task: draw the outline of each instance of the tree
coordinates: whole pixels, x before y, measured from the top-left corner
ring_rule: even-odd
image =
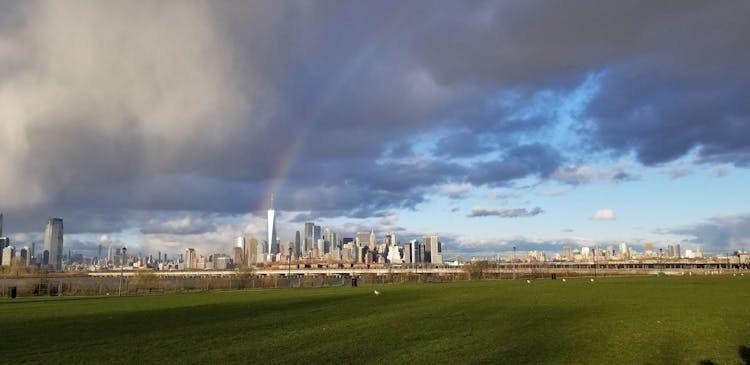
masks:
[[[246,288],[254,276],[254,267],[244,267],[237,270],[236,273],[238,281],[238,289],[242,289]]]
[[[158,276],[154,272],[150,270],[140,270],[135,273],[134,278],[134,285],[136,290],[141,289],[153,289],[158,287],[160,280]]]
[[[483,278],[484,271],[489,267],[489,263],[486,261],[473,261],[462,265],[462,269],[468,274],[469,280]]]

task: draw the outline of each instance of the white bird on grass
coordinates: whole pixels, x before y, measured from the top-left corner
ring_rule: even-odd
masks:
[[[594,282],[594,279],[592,278],[589,280],[592,282]]]
[[[376,295],[380,295],[380,292],[376,290],[374,290],[374,294]]]
[[[561,280],[564,282],[566,282],[566,279],[564,278]]]
[[[526,280],[527,283],[531,283],[531,281],[530,280]]]

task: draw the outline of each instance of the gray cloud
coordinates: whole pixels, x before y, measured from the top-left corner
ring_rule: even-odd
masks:
[[[231,216],[259,210],[275,186],[279,209],[308,212],[317,217],[374,217],[396,209],[413,209],[445,185],[505,186],[523,178],[550,179],[579,184],[602,180],[575,169],[588,165],[587,153],[635,154],[643,164],[660,164],[694,152],[698,163],[746,166],[750,155],[748,90],[747,3],[710,4],[698,1],[623,3],[577,1],[571,4],[486,2],[436,5],[429,2],[330,3],[313,6],[303,3],[195,3],[175,5],[145,2],[103,3],[3,2],[0,7],[0,155],[7,157],[0,185],[0,206],[6,213],[7,228],[22,232],[40,231],[48,215],[64,216],[70,232],[115,232],[136,226],[155,233],[164,227],[147,222],[156,215],[168,221],[189,214]],[[597,89],[574,118],[582,122],[564,130],[580,139],[581,148],[572,150],[549,139],[561,116],[550,106],[556,99],[538,96],[567,94],[592,76]],[[637,174],[624,169],[606,176],[613,181],[633,179]],[[426,151],[416,148],[424,142],[435,147]]]
[[[538,207],[528,210],[525,208],[508,209],[494,208],[487,208],[475,207],[466,217],[480,217],[495,216],[503,218],[513,218],[534,216],[543,213],[542,209]]]
[[[705,251],[710,252],[721,252],[725,250],[747,250],[750,246],[750,213],[746,213],[729,216],[722,216],[710,218],[703,222],[695,224],[672,228],[664,230],[665,233],[669,233],[688,236],[695,243],[705,245]]]

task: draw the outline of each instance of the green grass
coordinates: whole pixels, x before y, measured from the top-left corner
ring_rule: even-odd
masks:
[[[291,363],[366,364],[399,363],[461,364],[465,363],[625,364],[697,364],[707,360],[717,364],[746,364],[741,353],[750,343],[750,276],[738,277],[677,277],[599,278],[593,283],[586,279],[518,281],[484,281],[413,285],[385,285],[315,289],[234,291],[131,297],[0,299],[0,363],[112,364],[166,364]],[[373,288],[383,292],[378,296],[373,295]]]

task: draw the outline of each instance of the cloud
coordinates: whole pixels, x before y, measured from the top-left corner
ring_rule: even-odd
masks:
[[[620,161],[617,166],[605,168],[585,165],[573,166],[567,166],[561,167],[554,172],[553,177],[557,180],[570,185],[579,185],[594,182],[622,182],[626,181],[637,180],[638,176],[626,171],[632,168],[629,163]]]
[[[747,250],[750,246],[750,213],[744,213],[742,214],[712,217],[707,219],[703,222],[666,229],[662,232],[687,236],[695,243],[706,245],[705,251],[710,252],[720,252],[724,250]]]
[[[540,144],[530,144],[516,147],[507,151],[503,159],[478,163],[469,173],[467,181],[475,185],[483,185],[496,186],[509,181],[526,177],[532,175],[536,175],[542,177],[546,177],[553,173],[561,163],[563,158],[556,149],[548,145]]]
[[[611,209],[598,209],[591,219],[594,220],[614,220],[616,219],[615,214],[615,212]]]
[[[528,217],[538,215],[544,212],[542,209],[538,207],[528,210],[525,208],[508,209],[496,208],[486,208],[476,207],[466,216],[472,218],[476,217],[480,217],[495,216],[503,218],[507,218]]]
[[[570,191],[567,189],[557,189],[555,190],[548,190],[539,192],[536,194],[540,196],[551,197],[555,197],[564,195],[568,193]]]
[[[64,216],[67,234],[115,234],[142,227],[154,243],[174,240],[223,240],[229,233],[200,236],[223,227],[191,220],[191,230],[180,226],[184,217],[225,220],[263,210],[270,191],[276,191],[278,210],[308,213],[313,218],[372,218],[415,207],[437,193],[456,199],[468,198],[467,187],[487,189],[554,180],[572,185],[637,179],[640,164],[657,165],[695,153],[694,163],[743,167],[750,161],[749,78],[745,65],[750,64],[745,3],[708,4],[698,1],[639,4],[583,1],[575,5],[520,3],[433,4],[428,2],[307,5],[295,2],[182,4],[135,2],[117,4],[83,1],[71,5],[52,2],[3,2],[0,7],[0,150],[5,162],[0,188],[0,200],[9,232],[40,232],[48,216]],[[634,164],[606,166],[601,160],[634,155]]]

